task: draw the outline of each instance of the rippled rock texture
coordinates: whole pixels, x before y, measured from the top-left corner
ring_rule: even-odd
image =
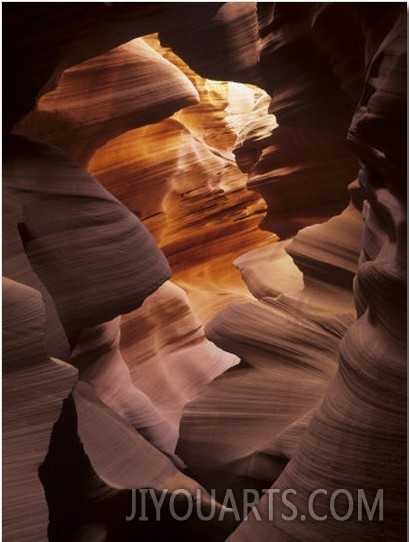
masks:
[[[266,483],[276,477],[285,462],[291,458],[309,422],[314,408],[318,405],[338,367],[339,341],[356,317],[351,289],[359,252],[362,220],[360,211],[352,203],[345,212],[324,224],[304,229],[290,243],[282,242],[258,249],[235,261],[250,289],[258,301],[230,305],[209,322],[206,329],[207,335],[224,349],[233,352],[241,358],[242,364],[230,371],[208,386],[204,393],[186,409],[181,428],[180,453],[192,468],[213,470],[231,474],[228,480],[230,484],[236,475]],[[340,237],[348,231],[348,244],[344,243],[344,251],[341,255],[338,249]],[[213,442],[206,442],[210,426]],[[277,275],[266,272],[277,268]]]
[[[43,488],[38,477],[38,467],[44,459],[47,452],[53,427],[59,417],[63,401],[71,391],[77,379],[77,371],[67,364],[50,357],[44,346],[46,332],[45,323],[45,308],[40,292],[30,287],[8,278],[3,278],[3,308],[8,311],[3,327],[3,399],[5,407],[3,413],[3,490],[5,497],[3,502],[4,534],[10,540],[47,540],[48,510]]]
[[[247,117],[257,111],[260,100],[264,104],[261,116],[273,123],[275,118],[267,113],[269,97],[259,89],[229,82],[211,82],[197,75],[180,59],[170,51],[161,47],[155,35],[134,41],[65,71],[56,90],[43,96],[34,111],[20,122],[14,132],[44,140],[62,147],[94,174],[102,184],[145,223],[166,255],[175,275],[186,290],[195,292],[199,280],[214,291],[213,298],[219,300],[214,308],[206,295],[199,296],[193,307],[206,318],[233,298],[231,281],[240,296],[246,296],[246,291],[231,265],[231,261],[245,250],[276,239],[274,233],[261,231],[258,226],[266,211],[264,199],[246,188],[247,176],[237,168],[232,150],[237,137]],[[179,107],[184,107],[168,119],[157,122]],[[153,70],[158,77],[150,80],[148,75]],[[84,87],[94,91],[84,94]],[[163,80],[168,82],[163,92]]]
[[[406,378],[406,15],[403,4],[247,3],[132,3],[16,4],[4,2],[4,131],[3,158],[3,415],[3,534],[6,540],[97,541],[126,540],[281,541],[402,540],[405,528]],[[273,491],[263,497],[245,521],[222,496],[230,490],[242,506],[244,489]],[[185,500],[202,490],[202,513],[215,508],[221,514],[206,522],[195,512],[182,522],[169,513],[172,502],[183,517]],[[382,488],[383,521],[356,519],[360,489],[371,505]],[[164,497],[161,521],[126,521],[136,488],[146,491],[136,497],[137,516],[146,500],[147,512],[154,517],[158,500]],[[290,488],[299,515],[286,522],[290,510],[280,495]],[[346,521],[332,516],[330,496],[339,490],[337,511]],[[312,518],[308,497],[319,488],[314,510],[324,521]],[[218,503],[206,491],[216,488]]]
[[[365,24],[367,75],[363,93],[351,124],[349,139],[362,162],[359,178],[365,190],[364,215],[365,225],[357,274],[353,285],[358,319],[349,329],[340,345],[339,368],[290,462],[273,486],[275,490],[298,489],[296,500],[299,513],[297,520],[290,522],[283,521],[281,513],[285,508],[281,499],[275,494],[275,522],[270,521],[268,498],[264,497],[258,506],[262,521],[255,521],[254,517],[239,527],[229,540],[326,540],[340,540],[350,537],[359,540],[398,540],[405,531],[405,492],[402,480],[405,475],[406,372],[405,335],[403,328],[406,322],[406,238],[400,233],[406,226],[403,178],[405,167],[402,161],[404,138],[391,149],[386,125],[395,125],[390,135],[393,141],[399,132],[402,137],[406,89],[403,75],[406,58],[405,33],[405,12],[398,5],[386,10],[383,19],[373,26],[374,20],[368,13],[363,19]],[[358,488],[364,489],[372,504],[379,488],[383,490],[383,522],[357,519]],[[310,518],[308,496],[319,487],[327,492],[316,507],[321,517],[329,514],[324,524]],[[330,512],[330,495],[342,488],[350,491],[352,501],[347,500],[345,494],[341,495],[340,515],[349,520],[340,522]],[[349,514],[351,503],[355,515]]]

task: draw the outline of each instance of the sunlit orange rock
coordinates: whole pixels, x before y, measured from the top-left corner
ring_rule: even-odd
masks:
[[[256,193],[246,190],[246,177],[237,167],[232,151],[234,143],[249,115],[255,116],[254,105],[263,99],[262,115],[269,102],[268,97],[258,89],[228,82],[217,83],[200,77],[172,52],[159,46],[155,36],[147,36],[147,42],[177,66],[194,85],[200,98],[200,103],[180,110],[166,121],[130,131],[112,140],[97,151],[89,164],[90,170],[105,186],[143,220],[154,236],[170,262],[176,281],[188,291],[193,308],[204,321],[230,301],[247,297],[246,289],[230,262],[248,248],[275,241],[276,235],[261,232],[258,225],[265,212],[264,202]],[[159,144],[161,152],[156,152]]]
[[[197,103],[198,99],[197,91],[189,81],[175,66],[153,50],[143,39],[137,39],[66,70],[62,75],[56,90],[44,94],[38,102],[36,109],[15,128],[14,132],[55,144],[67,152],[80,163],[86,165],[96,149],[119,134],[139,126],[144,126],[168,117],[180,108]]]
[[[48,518],[50,540],[114,540],[155,539],[222,541],[237,527],[229,540],[336,541],[352,540],[397,541],[404,538],[406,513],[406,302],[406,14],[402,4],[189,3],[5,4],[4,60],[4,127],[25,134],[22,120],[38,100],[31,136],[64,147],[71,161],[57,148],[15,139],[5,144],[4,225],[6,314],[6,489],[6,533],[20,540],[45,539]],[[248,520],[204,523],[196,518],[182,526],[176,521],[126,524],[131,486],[152,485],[158,496],[163,488],[195,490],[201,482],[205,487],[294,489],[299,497],[297,520],[284,521],[284,502],[274,495],[274,522],[269,521],[269,497],[264,497]],[[354,509],[357,489],[362,487],[371,503],[379,487],[384,489],[384,522],[309,518],[308,495],[318,488],[351,490]],[[150,111],[148,95],[128,109],[122,99],[135,96],[138,64],[157,100]],[[183,292],[167,281],[170,271],[160,251],[134,214],[144,221],[170,260],[175,279],[189,293],[189,307]],[[93,154],[96,175],[129,206],[130,212],[76,164],[87,164]],[[348,203],[347,184],[358,176],[363,192],[363,206],[355,188],[350,195],[353,201],[338,217],[328,218]],[[50,358],[70,359],[70,351],[82,379],[70,395],[74,372]],[[149,33],[139,60],[122,44]],[[34,121],[52,89],[58,97],[41,122]],[[260,232],[259,222],[265,215],[267,201],[269,211],[262,227],[286,237],[298,232],[293,240],[275,244],[276,234]],[[231,355],[209,344],[190,308],[207,324],[206,334]],[[328,498],[317,499],[318,514],[331,513]],[[143,166],[157,197],[137,174]],[[238,82],[258,84],[271,98],[252,88],[237,86]],[[124,322],[120,343],[118,314],[130,311]],[[18,463],[27,485],[22,496]],[[15,433],[35,453],[18,446]],[[38,483],[37,469],[44,488],[48,511]],[[172,85],[158,85],[165,71]],[[174,52],[161,50],[154,34]],[[142,141],[146,142],[146,156],[137,155]],[[350,503],[340,495],[341,513]],[[181,414],[181,438],[174,454]],[[252,188],[264,196],[246,190],[247,174]],[[149,365],[152,381],[141,370]]]
[[[258,225],[265,211],[264,201],[256,194],[246,189],[246,176],[237,168],[232,150],[237,136],[256,102],[268,103],[268,97],[258,89],[228,82],[219,83],[206,80],[196,74],[172,52],[161,47],[153,34],[144,40],[136,40],[65,71],[56,90],[41,97],[36,109],[16,127],[15,132],[42,139],[62,147],[80,163],[87,164],[90,158],[89,169],[109,190],[145,223],[167,256],[177,277],[194,297],[194,307],[204,319],[215,313],[220,303],[211,309],[206,289],[199,298],[186,273],[186,266],[202,266],[205,261],[217,259],[216,264],[207,263],[208,267],[216,270],[206,273],[209,289],[213,289],[215,281],[221,282],[217,296],[227,302],[230,297],[229,288],[237,290],[240,296],[246,296],[246,290],[231,266],[230,260],[249,248],[275,240],[275,236],[259,230]],[[163,95],[162,78],[147,79],[145,70],[153,67],[169,82]],[[168,120],[153,123],[179,107],[185,107]],[[84,87],[93,89],[92,100],[88,101],[89,94],[83,94]],[[233,277],[230,285],[223,279],[227,275]],[[128,91],[117,92],[122,83]],[[210,306],[202,312],[203,302]],[[100,105],[97,116],[92,112]],[[115,138],[117,131],[126,133]],[[199,96],[199,105],[192,105]],[[160,141],[161,153],[156,152]],[[149,98],[149,107],[143,100]]]

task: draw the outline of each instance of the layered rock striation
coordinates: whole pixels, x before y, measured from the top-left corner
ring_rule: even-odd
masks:
[[[340,346],[339,368],[323,401],[314,415],[291,461],[273,486],[279,493],[288,488],[297,489],[298,518],[291,522],[282,521],[283,501],[274,494],[275,518],[274,524],[268,514],[271,509],[265,496],[258,506],[262,521],[256,521],[254,517],[239,527],[229,540],[252,540],[256,537],[262,540],[341,540],[348,536],[361,540],[398,540],[404,533],[405,499],[402,480],[405,475],[405,396],[406,392],[405,333],[402,326],[406,319],[405,285],[406,263],[406,239],[399,233],[406,228],[405,197],[402,181],[406,166],[402,159],[404,142],[402,118],[405,114],[405,83],[403,77],[406,54],[405,37],[405,15],[403,6],[382,7],[384,18],[375,20],[369,13],[362,14],[365,43],[366,79],[361,98],[350,127],[349,139],[361,160],[360,182],[364,189],[364,228],[361,251],[354,286],[358,320],[347,332]],[[377,521],[370,517],[358,518],[360,490],[371,504],[381,501]],[[325,524],[311,517],[309,496],[319,488],[323,489],[316,507],[320,517],[325,517]],[[331,512],[332,496],[342,488],[337,515]],[[396,144],[392,150],[389,143],[394,140]]]
[[[3,165],[4,486],[3,533],[7,540],[216,540],[402,540],[405,526],[406,344],[406,16],[403,4],[342,4],[230,3],[76,4],[5,4],[4,9],[4,128]],[[206,512],[215,505],[223,520],[204,521],[197,513],[180,523],[168,511],[178,492],[193,499],[202,490]],[[166,491],[163,522],[126,522],[135,489],[149,490],[148,511],[155,515],[155,503]],[[244,521],[220,503],[231,488],[241,504],[244,489],[270,489]],[[362,491],[370,505],[381,507],[384,518],[356,518]],[[282,493],[292,489],[298,514],[289,521]],[[309,497],[319,488],[319,494],[312,514]],[[205,491],[216,487],[219,504]],[[337,495],[337,516],[333,514],[333,495]],[[176,504],[183,516],[186,500]]]
[[[75,368],[55,358],[51,358],[45,346],[46,340],[46,309],[40,292],[34,288],[8,278],[3,278],[3,310],[6,315],[3,326],[3,491],[5,497],[3,503],[3,535],[9,540],[35,540],[42,541],[47,539],[48,519],[48,508],[43,489],[38,476],[38,469],[46,456],[53,428],[60,415],[63,400],[69,395],[77,380],[77,372]]]
[[[199,476],[212,476],[202,471],[214,470],[224,473],[226,487],[238,476],[252,480],[255,485],[274,480],[299,444],[310,421],[314,409],[319,405],[331,380],[337,371],[340,340],[356,317],[352,293],[352,282],[357,265],[362,227],[361,211],[351,203],[348,209],[325,224],[304,229],[290,243],[282,242],[258,249],[238,260],[236,264],[240,269],[249,287],[258,300],[231,305],[216,315],[206,326],[206,333],[216,344],[240,357],[242,364],[220,377],[186,408],[182,421],[179,453],[193,469],[197,468]],[[339,252],[339,238],[346,233],[349,243],[345,243],[343,252]],[[281,267],[283,276],[276,275],[270,271]],[[258,257],[262,260],[264,266],[259,265]]]

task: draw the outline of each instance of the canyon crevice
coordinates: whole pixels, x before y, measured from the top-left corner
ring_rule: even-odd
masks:
[[[394,541],[402,540],[406,529],[406,12],[404,3],[21,3],[3,2],[3,536],[5,541],[112,542],[133,540],[231,542]],[[370,506],[381,505],[382,517],[356,518],[363,491]],[[297,514],[289,521],[290,508],[281,496],[291,489]],[[245,492],[259,492],[261,499],[246,511]],[[201,509],[185,513],[200,493]],[[133,502],[138,517],[127,521]],[[313,510],[310,498],[319,489]]]

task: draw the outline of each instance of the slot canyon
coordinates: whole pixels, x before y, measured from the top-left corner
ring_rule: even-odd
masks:
[[[3,541],[8,542],[378,542],[406,540],[406,102],[406,3],[192,2],[3,2],[3,257],[3,490]]]

